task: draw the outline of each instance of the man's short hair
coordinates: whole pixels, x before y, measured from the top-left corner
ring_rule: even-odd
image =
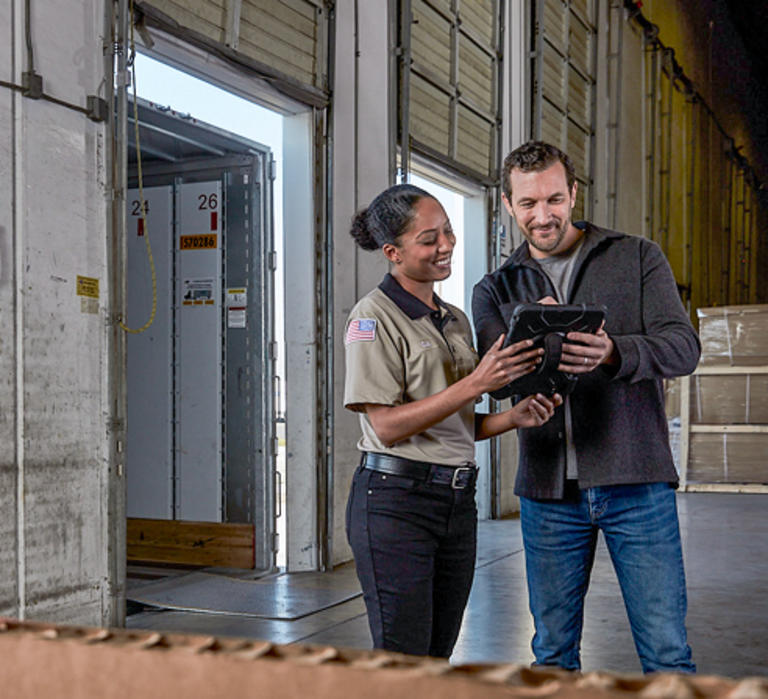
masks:
[[[524,172],[542,171],[559,161],[564,165],[568,190],[571,191],[576,180],[575,169],[573,163],[566,153],[554,146],[542,141],[529,141],[509,153],[504,160],[502,180],[502,190],[507,199],[511,202],[512,193],[511,189],[510,176],[513,169],[518,169]]]

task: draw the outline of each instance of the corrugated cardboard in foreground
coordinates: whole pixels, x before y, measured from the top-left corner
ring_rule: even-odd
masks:
[[[603,699],[636,696],[672,699],[704,698],[755,699],[768,698],[768,678],[754,678],[738,681],[717,677],[662,674],[646,678],[598,673],[579,674],[517,665],[485,665],[453,667],[444,661],[373,651],[358,651],[306,645],[277,645],[266,642],[189,635],[74,627],[0,619],[0,656],[2,664],[2,696],[24,699],[55,697],[59,699],[183,699],[297,698],[339,699],[345,697],[384,699],[415,697],[422,699],[494,699],[498,697],[556,697],[570,699]]]

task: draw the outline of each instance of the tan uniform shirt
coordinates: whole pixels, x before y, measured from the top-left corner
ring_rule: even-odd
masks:
[[[435,312],[401,287],[391,275],[387,275],[381,285],[362,298],[350,312],[345,331],[346,369],[344,406],[359,413],[363,436],[358,443],[359,450],[393,455],[415,460],[453,466],[474,463],[474,403],[470,402],[454,414],[423,432],[388,447],[379,440],[363,407],[365,403],[395,406],[433,396],[472,372],[478,361],[468,320],[461,310],[437,299],[440,310]]]

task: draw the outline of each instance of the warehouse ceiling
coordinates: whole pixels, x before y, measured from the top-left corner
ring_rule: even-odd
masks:
[[[755,75],[762,76],[763,87],[768,89],[768,53],[765,48],[768,44],[768,3],[763,0],[726,0],[734,25],[742,38],[755,70]]]
[[[756,163],[759,176],[765,182],[768,178],[768,120],[764,116],[768,103],[768,40],[768,0],[727,0],[726,5],[735,28],[742,39],[753,70],[751,72],[753,79],[760,82],[751,90],[755,115],[750,119],[752,126],[756,146],[762,154],[762,164]]]
[[[140,143],[143,163],[156,162],[175,163],[196,158],[220,157],[233,154],[254,153],[262,151],[264,147],[254,142],[198,120],[187,114],[181,114],[169,108],[139,98],[137,102],[140,128]],[[126,140],[128,151],[128,163],[133,166],[136,162],[136,150],[134,136],[134,115],[132,102],[128,108],[129,136]]]

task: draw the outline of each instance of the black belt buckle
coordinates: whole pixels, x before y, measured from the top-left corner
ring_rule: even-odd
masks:
[[[475,467],[458,467],[454,469],[451,480],[450,487],[455,490],[465,489],[471,482],[471,477]],[[459,484],[460,472],[468,472],[468,476],[466,480],[463,484]]]

